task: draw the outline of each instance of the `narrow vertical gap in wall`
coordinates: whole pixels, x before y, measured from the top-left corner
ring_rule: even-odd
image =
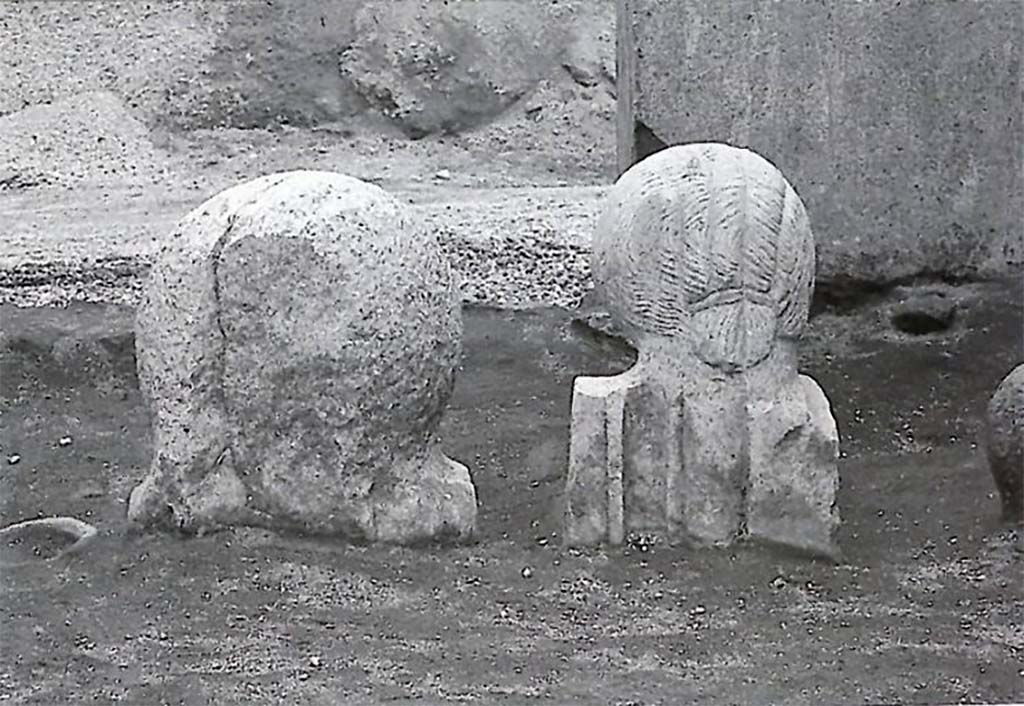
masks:
[[[648,127],[643,123],[639,121],[634,121],[634,134],[633,136],[636,162],[638,162],[655,153],[668,147],[668,144],[662,140]]]

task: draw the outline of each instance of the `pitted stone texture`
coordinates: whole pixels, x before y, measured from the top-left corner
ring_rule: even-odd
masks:
[[[827,399],[814,381],[797,373],[796,343],[806,323],[813,285],[814,241],[802,202],[778,170],[755,153],[718,144],[695,144],[666,149],[633,166],[613,187],[595,233],[593,265],[597,296],[606,303],[613,322],[639,352],[637,365],[619,377],[577,379],[574,391],[572,451],[566,493],[566,536],[571,543],[615,542],[621,533],[663,533],[669,540],[721,546],[748,537],[836,557],[838,435]],[[615,513],[622,514],[623,531],[614,526]]]
[[[987,423],[987,445],[990,467],[1000,498],[1003,517],[1007,522],[1024,523],[1024,363],[1016,367],[1004,378],[995,391],[988,406]]]
[[[461,317],[457,292],[435,235],[411,218],[404,207],[377,187],[343,175],[318,172],[293,172],[264,177],[224,191],[186,216],[155,262],[137,318],[139,380],[154,417],[154,458],[150,474],[130,496],[129,517],[144,524],[170,522],[191,532],[238,523],[397,543],[471,538],[477,506],[468,469],[441,454],[437,429],[454,384],[454,370],[460,355]]]

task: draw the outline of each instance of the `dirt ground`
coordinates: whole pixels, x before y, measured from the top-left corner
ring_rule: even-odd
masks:
[[[1024,702],[1024,598],[1020,531],[1003,526],[979,436],[984,403],[1000,377],[1023,359],[1019,281],[928,285],[958,302],[957,323],[948,331],[914,337],[894,331],[888,317],[897,292],[887,287],[819,299],[801,362],[830,395],[841,434],[842,563],[831,564],[749,547],[717,552],[664,547],[577,551],[561,547],[558,508],[566,461],[572,377],[623,370],[633,358],[621,344],[573,322],[571,310],[583,298],[589,233],[614,162],[614,100],[608,89],[608,4],[585,23],[594,41],[572,45],[584,59],[558,69],[486,126],[409,141],[395,126],[318,102],[324,73],[298,80],[279,50],[302,43],[300,16],[253,65],[268,70],[257,81],[244,71],[267,23],[231,21],[232,13],[277,13],[284,3],[176,2],[0,3],[0,37],[7,69],[0,75],[0,525],[47,515],[71,515],[101,530],[88,546],[52,561],[64,540],[43,533],[0,547],[0,701],[18,704],[451,704],[819,704]],[[135,380],[130,307],[158,242],[187,210],[231,184],[273,171],[299,168],[338,170],[384,186],[460,246],[466,324],[465,359],[445,426],[446,453],[470,466],[480,497],[479,543],[462,549],[395,549],[240,530],[193,539],[131,535],[124,527],[125,500],[149,463],[148,421]],[[251,125],[247,105],[292,105],[304,95],[318,111]],[[220,85],[197,81],[212,66]],[[579,78],[589,62],[603,78]],[[214,95],[218,110],[195,108]],[[201,125],[209,114],[226,124]]]
[[[304,703],[525,703],[640,704],[1003,703],[1024,701],[1024,609],[1018,534],[997,522],[997,503],[978,438],[983,403],[1000,376],[1023,358],[1018,282],[945,287],[961,306],[957,325],[947,333],[912,338],[891,330],[885,291],[853,310],[827,308],[815,318],[804,364],[831,396],[842,436],[842,563],[836,566],[744,548],[720,553],[664,548],[577,552],[560,547],[557,512],[567,441],[569,391],[573,375],[623,369],[631,357],[612,342],[570,325],[567,310],[467,310],[466,361],[446,424],[447,453],[471,466],[480,497],[480,543],[467,548],[414,550],[362,547],[243,530],[191,540],[123,533],[124,501],[148,464],[148,426],[133,378],[130,309],[73,305],[74,300],[132,303],[144,262],[166,230],[190,206],[241,176],[280,166],[341,164],[404,194],[448,230],[493,238],[514,221],[518,230],[579,234],[588,229],[601,189],[599,176],[511,160],[501,169],[441,140],[410,143],[370,137],[339,145],[317,130],[198,133],[170,152],[182,161],[158,185],[95,182],[34,187],[0,194],[0,208],[6,216],[2,301],[71,308],[4,308],[0,430],[0,524],[51,514],[69,514],[97,525],[101,536],[80,553],[46,563],[59,542],[46,536],[2,549],[0,694],[12,703],[255,704]],[[434,176],[455,164],[451,180]],[[494,301],[493,291],[468,297]]]
[[[88,305],[57,309],[4,309],[5,348],[0,439],[3,457],[21,456],[0,474],[0,523],[56,513],[79,517],[99,527],[100,537],[76,554],[45,562],[61,544],[43,535],[3,548],[1,692],[14,703],[250,704],[441,703],[717,704],[1004,703],[1024,700],[1024,612],[1019,535],[1002,524],[979,438],[981,413],[989,390],[1020,356],[1021,313],[1011,297],[1013,282],[961,290],[961,320],[951,332],[915,337],[884,331],[875,308],[841,316],[824,312],[814,319],[802,364],[829,392],[842,436],[842,562],[834,565],[755,548],[708,552],[666,547],[579,551],[561,547],[557,507],[564,478],[571,380],[575,374],[616,372],[631,364],[630,350],[578,326],[564,310],[503,311],[474,307],[466,311],[466,356],[444,429],[446,452],[470,466],[480,496],[480,543],[465,548],[417,550],[358,546],[244,530],[188,540],[165,536],[131,536],[124,531],[124,500],[148,464],[148,426],[134,377],[130,309]]]

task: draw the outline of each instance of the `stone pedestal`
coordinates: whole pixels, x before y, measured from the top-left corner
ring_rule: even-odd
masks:
[[[725,546],[745,536],[826,556],[839,556],[834,534],[840,521],[836,509],[838,436],[827,398],[814,380],[802,374],[774,401],[750,396],[748,391],[723,384],[713,391],[686,397],[680,390],[672,391],[634,369],[613,377],[577,377],[573,392],[573,414],[565,514],[565,537],[572,545],[622,544],[628,533],[661,536],[671,543]]]

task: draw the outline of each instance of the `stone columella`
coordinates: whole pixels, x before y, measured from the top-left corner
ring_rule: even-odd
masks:
[[[151,471],[129,498],[129,518],[144,525],[171,525],[193,533],[229,525],[251,525],[396,543],[469,539],[475,530],[476,496],[467,468],[443,455],[437,430],[453,387],[462,331],[459,295],[436,236],[382,189],[341,174],[300,171],[267,176],[226,190],[191,212],[179,225],[155,262],[136,321],[139,380],[153,417],[154,447]]]
[[[594,236],[593,268],[596,292],[613,320],[639,352],[636,366],[616,377],[578,377],[574,384],[572,429],[564,515],[566,540],[572,544],[621,543],[631,532],[701,545],[727,545],[747,538],[838,558],[835,536],[840,521],[836,506],[838,435],[827,398],[814,380],[798,373],[798,342],[807,320],[814,278],[814,239],[802,201],[778,169],[755,153],[724,144],[683,144],[657,152],[627,170],[610,191]]]

